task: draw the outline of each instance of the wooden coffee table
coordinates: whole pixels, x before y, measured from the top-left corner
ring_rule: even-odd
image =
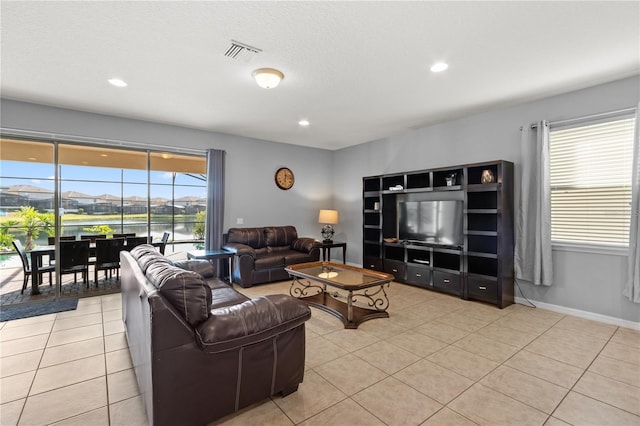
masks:
[[[395,277],[391,274],[330,262],[311,262],[289,266],[285,269],[293,278],[290,290],[290,294],[310,305],[323,310],[339,318],[347,329],[356,329],[362,322],[376,318],[389,318],[387,311],[389,301],[385,289]],[[329,292],[327,286],[346,291],[346,296],[337,291]],[[365,303],[366,307],[353,305],[361,301]]]

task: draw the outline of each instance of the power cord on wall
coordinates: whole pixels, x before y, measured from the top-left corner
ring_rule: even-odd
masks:
[[[516,285],[522,296],[529,304],[531,307],[536,308],[538,307],[526,297],[523,292],[517,280],[517,279],[513,281],[515,281]]]

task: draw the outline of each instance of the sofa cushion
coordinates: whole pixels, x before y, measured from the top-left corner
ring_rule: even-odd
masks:
[[[219,287],[211,289],[212,298],[212,302],[210,310],[213,310],[242,303],[250,299],[242,294],[238,292],[231,287],[227,285],[224,287]]]
[[[273,255],[271,256],[256,259],[254,264],[256,272],[257,271],[271,269],[285,266],[284,260],[284,256],[279,256]]]
[[[172,265],[165,264],[161,262],[157,262],[148,266],[146,274],[147,278],[174,307],[184,318],[188,323],[195,327],[208,318],[212,300],[211,289],[200,275],[195,272],[185,270]]]
[[[174,265],[180,268],[198,273],[200,275],[204,278],[210,278],[214,276],[215,270],[213,265],[209,261],[202,259],[194,259],[190,260],[182,260],[173,262]]]
[[[277,227],[265,227],[264,230],[266,238],[266,246],[290,246],[292,242],[298,238],[296,228],[293,226],[279,226]]]
[[[230,228],[228,232],[227,242],[232,243],[239,243],[247,245],[255,249],[267,246],[265,237],[264,228],[260,227],[261,228]]]

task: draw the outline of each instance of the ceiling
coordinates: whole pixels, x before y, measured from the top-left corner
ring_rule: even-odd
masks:
[[[1,95],[5,98],[333,150],[397,134],[434,123],[640,74],[640,2],[515,2],[322,2],[263,2],[7,1],[1,1]],[[255,85],[250,72],[261,67],[275,67],[286,75],[278,88],[266,90]],[[233,39],[263,50],[248,62],[224,56]],[[449,70],[431,74],[429,67],[438,61],[448,62]],[[115,88],[106,81],[115,76],[128,82],[127,88]],[[296,124],[304,117],[312,123],[306,128]]]

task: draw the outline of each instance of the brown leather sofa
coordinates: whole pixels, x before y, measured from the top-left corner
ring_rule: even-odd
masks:
[[[277,394],[285,395],[296,391],[303,379],[305,358],[305,321],[310,318],[310,309],[301,302],[287,295],[274,295],[249,299],[213,276],[213,267],[206,261],[171,262],[149,245],[141,245],[129,252],[121,252],[122,314],[133,365],[150,425],[204,425],[256,402]]]
[[[290,265],[308,262],[318,261],[320,256],[320,250],[313,238],[299,238],[295,226],[269,226],[254,228],[230,228],[225,237],[225,242],[222,248],[235,253],[233,265],[233,281],[243,287],[251,287],[251,285],[289,279],[289,275],[284,268]]]

